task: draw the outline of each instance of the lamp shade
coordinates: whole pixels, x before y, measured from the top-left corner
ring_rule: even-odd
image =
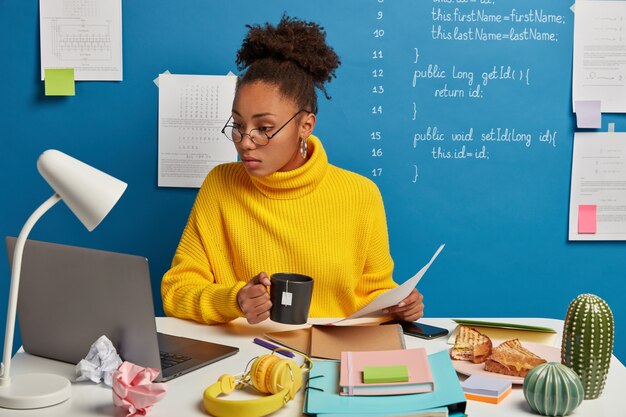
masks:
[[[54,190],[90,232],[97,226],[113,207],[126,189],[127,184],[66,154],[57,150],[47,150],[41,154],[37,162],[38,169],[40,173]]]

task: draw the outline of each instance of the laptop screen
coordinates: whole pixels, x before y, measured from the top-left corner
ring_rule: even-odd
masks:
[[[122,359],[146,367],[161,369],[150,280],[148,261],[143,257],[38,241],[27,240],[23,256],[17,312],[24,350],[32,354],[75,364],[86,356],[91,345],[102,335],[106,335],[113,343]],[[6,242],[11,263],[16,238],[7,237]]]

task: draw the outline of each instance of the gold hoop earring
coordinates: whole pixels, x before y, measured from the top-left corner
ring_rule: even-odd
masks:
[[[306,139],[301,139],[300,146],[300,154],[303,159],[306,159],[308,155],[308,143]]]

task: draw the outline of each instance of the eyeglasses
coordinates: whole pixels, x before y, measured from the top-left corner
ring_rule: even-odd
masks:
[[[226,124],[221,131],[229,140],[235,143],[238,143],[242,141],[244,135],[248,135],[252,142],[258,145],[263,146],[268,144],[270,140],[274,137],[297,116],[302,112],[307,110],[301,109],[295,114],[283,125],[271,135],[266,132],[271,129],[264,127],[256,128],[247,133],[240,131],[235,124],[229,124],[233,116],[229,118]]]

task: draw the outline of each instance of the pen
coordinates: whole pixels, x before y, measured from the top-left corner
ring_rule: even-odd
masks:
[[[281,354],[287,357],[292,358],[295,356],[291,351],[282,349],[278,346],[259,338],[254,338],[253,342],[258,345],[262,346],[266,348]]]

